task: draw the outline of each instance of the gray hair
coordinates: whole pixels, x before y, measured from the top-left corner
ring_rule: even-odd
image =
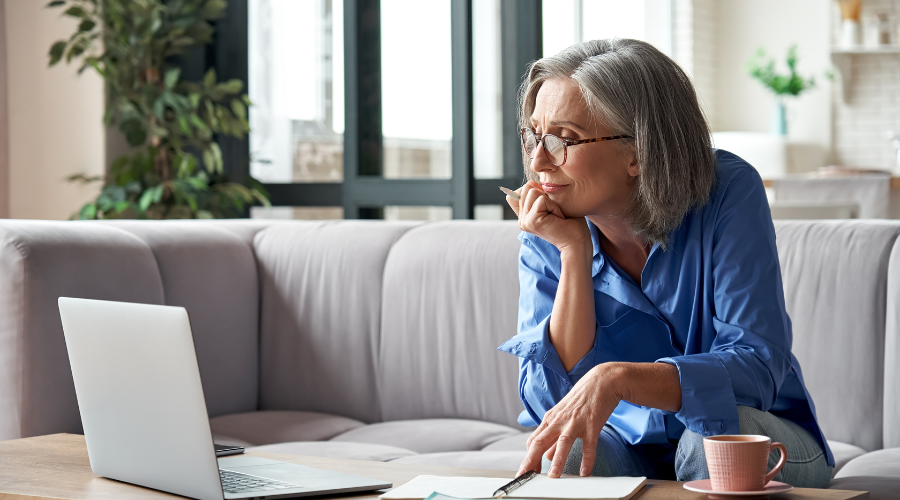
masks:
[[[571,46],[554,56],[543,58],[533,63],[519,94],[520,119],[523,127],[528,127],[539,89],[546,80],[557,78],[571,78],[579,85],[584,102],[596,120],[610,128],[613,135],[627,135],[633,138],[616,141],[622,149],[633,152],[640,169],[632,195],[623,213],[617,215],[624,217],[635,234],[666,247],[669,234],[678,228],[687,213],[706,204],[716,177],[716,168],[709,127],[701,109],[690,79],[674,61],[648,43],[630,39],[605,39],[585,42]],[[523,156],[526,178],[534,179],[527,156]]]

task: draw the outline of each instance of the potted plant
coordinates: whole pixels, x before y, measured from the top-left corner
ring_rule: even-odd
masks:
[[[775,60],[768,57],[764,48],[758,48],[756,54],[746,63],[746,69],[752,77],[759,81],[776,96],[776,106],[772,129],[773,134],[786,135],[788,128],[785,105],[786,98],[799,96],[802,92],[815,87],[814,77],[804,78],[798,75],[796,68],[797,62],[797,48],[796,43],[788,49],[786,61],[789,72],[788,74],[778,74],[775,69]]]
[[[105,80],[108,98],[104,121],[107,126],[117,126],[135,151],[113,160],[100,195],[72,217],[82,219],[115,218],[219,218],[240,216],[247,205],[259,203],[268,206],[268,195],[257,180],[250,178],[246,185],[230,182],[224,173],[222,152],[215,139],[218,134],[239,138],[248,133],[247,107],[250,103],[238,78],[218,83],[215,71],[210,69],[200,83],[181,79],[181,70],[170,62],[172,57],[182,54],[187,49],[211,43],[213,31],[210,21],[222,18],[227,3],[223,0],[53,0],[47,6],[53,8],[64,8],[63,15],[80,20],[77,30],[69,39],[55,42],[49,50],[50,67],[62,61],[80,61],[79,74],[90,67]],[[78,174],[69,177],[73,181],[90,182],[102,179]]]

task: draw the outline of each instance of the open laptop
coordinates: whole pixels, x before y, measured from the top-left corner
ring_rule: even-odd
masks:
[[[91,467],[96,475],[202,500],[284,498],[374,490],[392,487],[388,482],[248,456],[216,458],[197,362],[188,314],[185,308],[68,298],[62,297],[58,301]]]

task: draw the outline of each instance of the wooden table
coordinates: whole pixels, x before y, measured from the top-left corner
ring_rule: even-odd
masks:
[[[84,439],[81,435],[57,434],[0,442],[0,500],[77,499],[91,499],[114,500],[184,498],[95,476],[91,471]],[[421,474],[449,476],[487,477],[514,477],[514,472],[445,467],[413,465],[262,453],[246,453],[255,456],[391,481],[396,487]],[[706,500],[706,495],[686,491],[679,482],[650,480],[645,488],[633,498],[639,500],[667,499],[684,500]],[[802,499],[869,499],[868,493],[836,490],[798,489],[789,494],[772,496],[773,500]],[[377,493],[365,493],[328,496],[329,500],[346,499],[373,500],[377,498]]]

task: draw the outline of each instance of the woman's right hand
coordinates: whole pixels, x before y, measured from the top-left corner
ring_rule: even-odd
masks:
[[[557,247],[561,252],[569,248],[583,249],[586,244],[589,256],[592,252],[592,246],[590,234],[587,224],[583,218],[566,218],[558,204],[550,199],[539,183],[535,181],[530,181],[517,190],[520,199],[516,200],[507,195],[506,200],[509,205],[518,216],[520,229],[535,235],[547,241]]]

